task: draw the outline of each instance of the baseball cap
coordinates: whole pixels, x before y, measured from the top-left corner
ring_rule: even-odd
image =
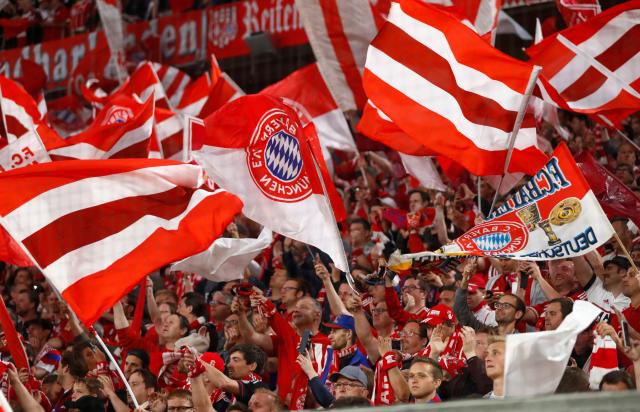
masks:
[[[438,304],[431,308],[428,312],[426,318],[422,321],[429,326],[435,327],[439,325],[446,321],[450,321],[454,323],[457,321],[454,313],[451,308],[443,304]]]
[[[224,372],[225,365],[224,361],[218,353],[212,352],[206,352],[201,355],[200,360],[213,366],[217,369],[222,372]]]
[[[334,329],[347,329],[352,331],[356,330],[355,329],[354,317],[347,315],[339,315],[334,322],[323,323],[323,325],[329,328]]]
[[[365,374],[358,366],[348,365],[338,372],[332,374],[328,379],[332,382],[336,382],[341,376],[352,381],[357,381],[361,383],[366,387],[368,386],[368,380]]]
[[[474,293],[479,289],[486,289],[486,282],[483,275],[479,273],[474,275],[473,275],[470,280],[468,286],[468,290],[470,293]]]
[[[627,258],[623,256],[614,256],[614,257],[604,262],[604,267],[608,266],[610,264],[614,264],[620,268],[626,270],[630,268],[631,264]]]

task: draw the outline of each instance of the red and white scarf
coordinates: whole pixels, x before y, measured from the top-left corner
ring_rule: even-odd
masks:
[[[401,366],[400,360],[395,352],[388,352],[380,358],[376,365],[374,380],[374,384],[372,400],[373,400],[375,406],[386,405],[392,405],[395,401],[394,392],[387,372],[392,368]]]

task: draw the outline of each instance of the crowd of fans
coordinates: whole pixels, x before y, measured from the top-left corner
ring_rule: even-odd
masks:
[[[619,368],[605,375],[598,387],[603,391],[635,390],[640,368],[640,278],[614,240],[584,257],[538,263],[488,258],[450,260],[444,264],[415,266],[398,274],[386,268],[386,260],[395,249],[403,253],[433,250],[466,231],[487,212],[494,190],[484,182],[476,194],[466,172],[456,176],[441,173],[449,191],[440,193],[420,187],[404,170],[393,151],[371,151],[355,157],[334,151],[335,183],[342,192],[350,219],[341,226],[355,284],[350,286],[345,274],[336,269],[325,254],[297,241],[279,236],[255,261],[262,267],[258,276],[247,271],[243,280],[217,283],[188,274],[170,272],[165,268],[148,276],[146,285],[125,296],[93,326],[114,353],[140,407],[149,411],[269,411],[443,402],[476,397],[503,399],[505,335],[556,329],[572,310],[575,299],[587,299],[611,314],[580,334],[557,392],[589,391],[588,373],[595,333],[612,337],[617,346]],[[0,286],[28,354],[30,369],[17,370],[3,346],[0,386],[17,411],[132,411],[133,403],[122,381],[92,337],[35,268],[4,266]],[[560,126],[542,125],[541,131],[553,147],[566,135],[574,155],[586,149],[637,193],[637,151],[619,134],[609,132],[581,116],[562,114]],[[636,262],[640,265],[639,229],[623,215],[612,219],[616,232]],[[256,237],[261,227],[241,216],[227,229],[226,237]],[[614,310],[619,310],[630,324],[631,347],[625,346],[619,335],[620,323]],[[640,141],[640,117],[629,117],[624,132],[634,141]],[[144,299],[144,321],[135,320],[134,312]]]
[[[97,10],[95,0],[12,0],[0,2],[0,48],[6,49],[60,39],[77,34],[96,30],[101,25]],[[231,2],[239,0],[121,0],[123,19],[127,22],[133,22],[143,20],[151,20],[159,17]],[[22,29],[14,31],[19,22],[23,23]]]

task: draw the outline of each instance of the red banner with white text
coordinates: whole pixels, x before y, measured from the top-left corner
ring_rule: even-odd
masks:
[[[308,42],[294,0],[247,0],[164,17],[157,20],[127,24],[125,28],[125,44],[128,60],[135,62],[148,59],[174,66],[182,66],[206,59],[210,52],[220,59],[246,55],[250,51],[243,39],[252,33],[261,31],[268,32],[277,48],[304,44]],[[47,90],[66,88],[73,72],[81,60],[94,50],[100,50],[106,48],[106,39],[102,30],[67,38],[0,52],[0,74],[13,78],[21,76],[20,56],[42,65],[48,76]]]

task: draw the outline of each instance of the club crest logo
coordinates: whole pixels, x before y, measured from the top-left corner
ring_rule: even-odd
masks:
[[[528,239],[528,232],[526,228],[523,224],[516,222],[498,221],[496,222],[488,222],[478,225],[458,239],[456,241],[462,250],[472,253],[479,253],[493,255],[511,254],[520,251],[526,246]]]
[[[304,199],[311,195],[312,191],[309,177],[305,171],[301,153],[300,142],[297,135],[300,131],[300,125],[282,110],[272,109],[265,114],[256,128],[250,144],[246,150],[248,167],[254,183],[258,186],[264,195],[273,200],[283,202],[296,202]]]
[[[131,109],[121,106],[112,106],[108,111],[101,125],[105,125],[125,123],[130,120],[133,116],[133,112]]]

